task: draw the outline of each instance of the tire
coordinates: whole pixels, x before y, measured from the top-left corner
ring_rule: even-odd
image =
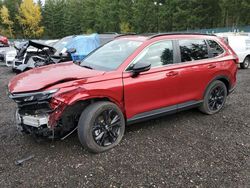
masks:
[[[243,69],[248,69],[250,62],[250,56],[248,56],[244,59],[243,63],[240,64],[240,67]]]
[[[223,108],[226,101],[227,95],[227,88],[225,84],[221,81],[217,80],[210,84],[206,90],[206,91],[203,102],[199,109],[202,112],[206,114],[210,115],[214,114],[218,112]]]
[[[119,108],[113,103],[109,102],[105,102],[97,102],[90,105],[85,108],[80,117],[78,124],[78,137],[82,145],[89,151],[93,153],[100,153],[108,150],[114,147],[119,144],[124,134],[125,130],[125,120],[123,114]]]

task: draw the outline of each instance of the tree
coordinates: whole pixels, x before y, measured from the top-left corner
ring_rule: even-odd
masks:
[[[95,26],[97,31],[102,32],[119,32],[120,28],[119,27],[120,20],[119,19],[119,0],[99,0],[96,6],[96,24]]]
[[[7,27],[7,31],[5,32],[8,37],[13,38],[13,23],[14,25],[13,21],[10,20],[9,12],[6,6],[4,4],[0,10],[0,14],[2,22],[2,24],[6,26]]]
[[[239,20],[239,25],[249,25],[250,23],[250,1],[248,0],[242,0],[241,4],[241,8],[242,8],[240,12],[241,13],[239,17],[240,17]]]
[[[43,37],[48,38],[61,38],[65,36],[72,35],[95,32],[101,33],[108,32],[120,32],[124,33],[128,32],[145,33],[165,32],[172,31],[181,31],[206,28],[221,27],[230,27],[246,25],[250,25],[250,0],[45,0],[47,1],[36,0],[37,4],[34,4],[34,0],[0,0],[0,9],[4,4],[9,11],[9,20],[13,22],[12,27],[12,34],[21,37],[39,37],[43,32],[42,24],[44,27],[44,33]],[[9,27],[2,20],[2,16],[0,16],[0,27],[7,31]]]
[[[132,32],[132,29],[129,23],[127,22],[121,22],[120,25],[120,32],[123,33],[128,33]]]
[[[41,11],[40,7],[31,0],[23,0],[23,1],[20,6],[18,12],[17,19],[23,30],[23,33],[25,37],[36,38],[36,37],[40,37],[43,33],[44,32],[44,28],[41,26],[40,25],[41,19],[42,21]]]
[[[16,19],[16,14],[18,11],[19,6],[22,0],[3,0],[2,3],[2,4],[6,6],[9,12],[9,18],[12,22],[13,20],[13,34],[15,37],[20,35],[21,33],[21,29],[19,24],[17,20]]]
[[[157,12],[157,8],[154,3],[154,1],[148,0],[139,0],[133,2],[132,10],[133,18],[133,25],[132,25],[135,30],[135,32],[142,33],[147,33],[158,32],[157,29],[157,17],[158,13]]]

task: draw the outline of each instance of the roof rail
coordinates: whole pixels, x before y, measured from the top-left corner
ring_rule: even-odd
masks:
[[[127,33],[123,34],[120,34],[117,36],[114,37],[117,38],[125,36],[134,35],[138,35],[135,33]]]
[[[105,32],[103,33],[98,33],[101,34],[113,34],[118,35],[118,33],[116,32]]]
[[[176,35],[204,35],[213,36],[217,36],[213,34],[196,33],[182,32],[170,32],[168,33],[160,33],[153,35],[148,38],[148,40],[153,38],[161,36]]]

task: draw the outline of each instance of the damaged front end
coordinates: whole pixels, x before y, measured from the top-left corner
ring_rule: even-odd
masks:
[[[57,89],[50,90],[41,92],[23,93],[13,94],[9,94],[9,97],[17,103],[18,107],[15,115],[18,128],[22,130],[23,132],[37,136],[52,138],[56,138],[61,136],[61,130],[59,125],[57,125],[61,114],[64,109],[64,104],[52,98],[53,94],[54,94],[59,90]]]

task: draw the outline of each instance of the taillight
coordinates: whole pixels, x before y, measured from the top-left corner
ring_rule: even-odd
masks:
[[[229,54],[230,54],[235,58],[233,59],[236,64],[239,64],[239,59],[237,55],[229,45],[228,44],[228,48]]]
[[[229,44],[228,39],[229,38],[225,38],[219,37],[220,41],[222,42],[229,53],[229,54],[233,56],[233,61],[234,59],[235,64],[239,64],[239,59],[237,55],[234,51]]]
[[[239,64],[239,59],[237,55],[235,55],[235,60],[234,60],[236,64]]]

